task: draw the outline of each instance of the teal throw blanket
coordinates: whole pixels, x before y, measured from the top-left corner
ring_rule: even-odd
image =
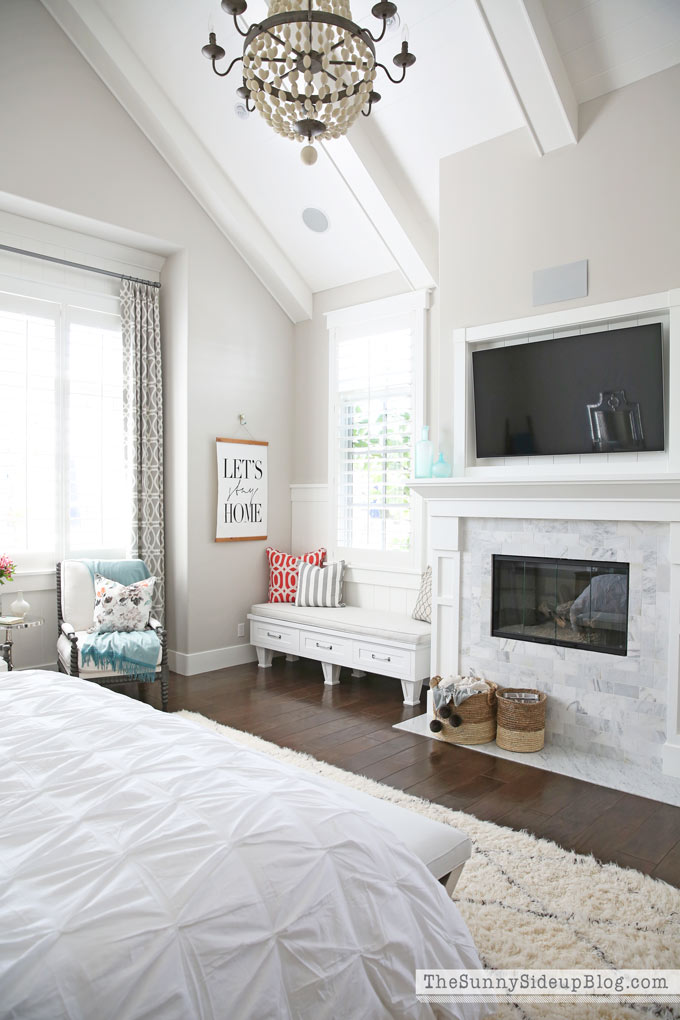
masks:
[[[95,572],[109,579],[126,586],[148,578],[150,574],[143,560],[139,559],[113,560],[85,560],[81,561],[88,567],[94,583]]]
[[[116,673],[126,675],[135,680],[149,682],[155,679],[160,646],[160,640],[154,630],[94,633],[80,643],[83,666],[90,663],[97,669],[109,668]],[[139,559],[119,560],[83,560],[91,573],[93,582],[95,573],[126,586],[149,577],[150,573],[143,560]]]
[[[153,630],[142,631],[93,633],[81,641],[81,653],[83,666],[91,663],[94,668],[101,669],[110,668],[114,673],[129,676],[132,681],[151,682],[155,679],[160,647],[160,639]]]

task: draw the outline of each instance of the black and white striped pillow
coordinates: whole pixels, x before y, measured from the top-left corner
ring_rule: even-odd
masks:
[[[343,591],[343,577],[345,566],[345,561],[341,561],[321,567],[314,566],[299,560],[298,582],[295,605],[303,607],[343,607],[342,595]]]

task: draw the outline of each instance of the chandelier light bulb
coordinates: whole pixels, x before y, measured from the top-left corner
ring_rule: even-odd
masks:
[[[221,6],[233,19],[238,34],[244,38],[243,53],[221,71],[217,65],[225,56],[225,51],[217,42],[213,26],[209,26],[209,40],[202,50],[218,77],[226,77],[237,63],[243,62],[242,84],[238,91],[248,112],[256,109],[279,134],[292,140],[308,141],[302,150],[303,163],[311,166],[319,157],[312,141],[324,141],[344,135],[360,115],[369,116],[380,96],[373,87],[378,68],[394,83],[401,83],[417,58],[409,51],[408,30],[405,26],[400,51],[392,60],[401,71],[401,77],[394,79],[386,66],[377,60],[376,47],[398,17],[396,3],[382,0],[373,6],[372,15],[382,23],[382,31],[377,35],[353,22],[349,0],[270,0],[268,18],[244,28],[239,20],[247,8],[246,0],[221,0]]]

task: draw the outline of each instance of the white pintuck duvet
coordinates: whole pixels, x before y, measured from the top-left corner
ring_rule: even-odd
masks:
[[[424,866],[366,813],[264,755],[244,749],[189,722],[169,716],[88,682],[42,671],[6,673],[0,683],[0,1017],[15,1020],[251,1020],[362,1020],[441,1016],[475,1018],[486,1014],[483,1005],[438,1006],[419,1003],[413,994],[416,967],[478,967],[479,961],[471,937],[455,906]]]

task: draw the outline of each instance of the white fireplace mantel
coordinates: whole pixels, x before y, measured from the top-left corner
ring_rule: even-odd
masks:
[[[665,474],[656,476],[592,478],[588,477],[485,479],[465,477],[441,479],[416,479],[410,483],[410,489],[427,501],[430,518],[445,517],[476,517],[593,520],[680,522],[680,475]]]
[[[669,473],[643,477],[617,477],[503,478],[456,477],[447,479],[417,479],[410,483],[410,488],[426,501],[429,526],[428,561],[433,569],[432,670],[439,673],[460,672],[460,624],[462,529],[461,522],[477,518],[581,521],[656,522],[669,524],[670,593],[669,602],[667,727],[665,745],[662,750],[664,773],[680,778],[680,475]]]

